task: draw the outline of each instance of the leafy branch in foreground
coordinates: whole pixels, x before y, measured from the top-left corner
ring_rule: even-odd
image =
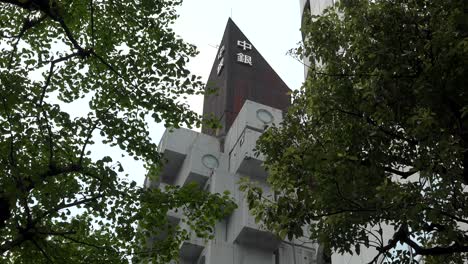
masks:
[[[468,256],[468,96],[466,86],[468,82],[468,32],[466,1],[375,1],[344,1],[326,10],[322,16],[310,16],[303,25],[304,43],[297,51],[298,57],[307,56],[313,63],[303,87],[293,95],[294,101],[281,127],[272,127],[259,139],[258,150],[266,156],[265,165],[269,172],[269,181],[276,193],[276,200],[268,200],[255,185],[244,183],[253,211],[259,220],[282,236],[308,236],[336,252],[358,254],[365,248],[375,248],[376,256],[371,262],[413,263],[416,258],[424,257],[426,263],[462,263]],[[303,225],[309,225],[308,233],[303,232]],[[384,236],[385,230],[390,234],[390,240]]]
[[[136,226],[137,220],[149,227],[157,214],[162,228],[168,206],[185,207],[194,214],[208,204],[213,204],[213,210],[207,210],[205,218],[220,217],[225,213],[216,204],[229,209],[227,196],[209,196],[192,187],[177,188],[166,194],[142,189],[119,175],[124,169],[120,163],[107,156],[92,155],[90,151],[96,140],[101,140],[107,146],[118,147],[126,154],[144,161],[147,167],[160,166],[161,157],[149,135],[147,121],[164,122],[167,127],[200,125],[200,117],[178,98],[188,95],[201,93],[203,86],[198,77],[190,74],[185,66],[189,58],[197,54],[195,47],[184,42],[169,28],[177,16],[174,9],[181,1],[162,1],[0,0],[0,255],[0,260],[12,263],[51,262],[82,263],[127,262],[143,249],[142,229]],[[174,258],[174,243],[158,253],[159,257]],[[157,252],[145,252],[147,259],[155,256]],[[202,224],[200,234],[210,228]],[[152,214],[142,210],[149,207]],[[169,200],[180,201],[173,204]]]

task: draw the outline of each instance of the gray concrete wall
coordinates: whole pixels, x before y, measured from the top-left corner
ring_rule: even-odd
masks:
[[[170,166],[164,170],[166,180],[159,184],[160,189],[168,184],[183,185],[193,181],[200,182],[200,187],[211,193],[222,193],[228,190],[239,207],[230,216],[216,224],[213,241],[204,241],[193,236],[181,246],[181,254],[184,258],[180,263],[193,264],[274,264],[274,251],[279,251],[280,263],[293,263],[294,252],[289,241],[282,241],[272,233],[264,229],[261,223],[257,223],[249,210],[244,193],[238,190],[238,183],[242,177],[248,177],[255,181],[263,188],[265,195],[271,194],[271,190],[266,180],[266,172],[262,167],[263,156],[255,156],[252,151],[255,146],[257,140],[264,130],[266,126],[274,123],[278,125],[282,120],[282,111],[247,100],[227,134],[225,144],[225,152],[221,151],[219,139],[184,129],[178,129],[171,132],[167,130],[160,143],[161,149]],[[297,264],[316,264],[316,245],[311,244],[304,248],[298,249],[296,253]],[[204,155],[211,155],[217,159],[219,166],[209,169],[203,161]],[[182,218],[185,216],[171,212],[170,218]],[[189,228],[181,221],[173,221],[185,229]],[[271,122],[265,122],[265,117],[271,117]],[[310,261],[304,262],[305,258],[313,256]],[[264,111],[262,116],[257,115],[259,110]]]

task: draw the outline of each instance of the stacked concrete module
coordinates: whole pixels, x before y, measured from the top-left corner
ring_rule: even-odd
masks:
[[[209,241],[197,238],[194,233],[190,240],[184,242],[180,249],[181,263],[208,264],[267,264],[294,263],[294,252],[296,252],[296,260],[298,264],[317,264],[317,254],[318,248],[316,244],[308,243],[302,245],[297,241],[283,241],[256,222],[250,212],[244,194],[238,190],[238,183],[242,177],[248,177],[258,182],[263,188],[266,195],[271,191],[266,181],[267,173],[262,166],[263,156],[255,155],[254,150],[256,141],[268,125],[279,124],[282,120],[282,111],[247,99],[230,128],[224,142],[224,151],[222,151],[220,139],[216,137],[184,129],[167,130],[160,143],[161,151],[168,161],[161,175],[161,182],[157,183],[146,182],[147,187],[155,187],[164,188],[166,184],[185,185],[195,181],[201,188],[212,193],[221,193],[229,191],[239,207],[229,217],[220,222],[215,226],[214,239]],[[184,216],[172,211],[168,216],[172,223],[182,225],[181,227],[190,230],[181,220]]]

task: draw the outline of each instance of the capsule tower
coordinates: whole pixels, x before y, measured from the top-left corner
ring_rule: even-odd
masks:
[[[264,157],[255,155],[253,150],[258,139],[268,125],[281,123],[284,112],[290,104],[290,90],[253,45],[230,18],[221,41],[205,88],[214,91],[205,95],[203,115],[213,117],[219,121],[221,128],[217,129],[202,127],[201,133],[186,129],[166,130],[160,142],[160,150],[167,162],[162,170],[159,182],[150,182],[148,178],[144,185],[151,188],[162,188],[166,185],[184,185],[195,181],[206,192],[217,193],[230,192],[238,207],[230,216],[215,225],[214,240],[200,240],[194,235],[180,246],[180,264],[309,264],[322,263],[317,257],[318,247],[315,243],[304,243],[296,241],[283,241],[257,223],[251,215],[244,195],[238,188],[238,182],[243,177],[248,177],[257,181],[263,188],[265,193],[272,193],[266,181],[268,174],[262,166]],[[183,215],[172,211],[167,218],[175,225],[184,225]]]

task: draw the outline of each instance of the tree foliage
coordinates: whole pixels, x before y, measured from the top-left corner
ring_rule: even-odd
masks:
[[[178,207],[188,215],[187,219],[201,236],[208,237],[213,223],[233,207],[226,195],[213,195],[204,193],[192,186],[170,188],[166,191],[142,189],[122,176],[124,169],[120,163],[107,156],[92,156],[90,149],[97,139],[109,146],[120,148],[124,153],[144,161],[147,168],[153,170],[160,165],[161,158],[149,135],[147,121],[164,122],[167,127],[200,125],[200,118],[180,99],[186,95],[200,93],[202,85],[198,77],[191,75],[185,66],[191,56],[197,53],[196,48],[177,37],[170,27],[177,16],[174,8],[182,2],[178,0],[159,1],[35,0],[0,0],[0,261],[8,263],[124,263],[133,258],[141,260],[153,259],[153,263],[164,262],[176,255],[177,242],[185,239],[188,235],[176,227],[168,231],[168,239],[157,242],[151,250],[142,246],[149,234],[158,233],[168,225],[166,215],[167,211]],[[63,107],[79,107],[80,114],[70,115]]]
[[[322,16],[312,16],[303,24],[304,44],[296,50],[298,55],[310,58],[312,62],[307,78],[302,88],[293,94],[294,101],[281,126],[268,129],[258,142],[258,150],[266,155],[265,167],[269,170],[269,181],[277,195],[269,200],[262,196],[261,189],[244,183],[255,214],[270,228],[283,236],[308,236],[336,252],[359,254],[362,248],[374,247],[378,253],[374,261],[381,260],[397,263],[413,263],[411,258],[423,256],[427,263],[460,263],[468,257],[468,43],[467,3],[461,0],[439,1],[412,0],[406,1],[380,0],[346,0],[326,10]],[[382,238],[383,229],[390,229],[393,235],[389,241]],[[303,232],[303,225],[309,225],[309,232]]]

